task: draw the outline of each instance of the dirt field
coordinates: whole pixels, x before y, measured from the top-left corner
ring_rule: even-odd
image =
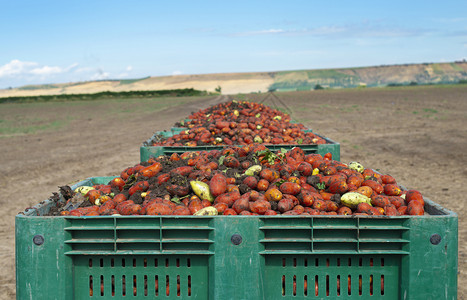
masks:
[[[0,104],[0,166],[2,171],[0,177],[0,208],[4,216],[0,221],[0,299],[11,299],[15,296],[14,218],[18,212],[49,197],[58,187],[87,177],[112,175],[139,162],[139,146],[156,131],[170,128],[175,122],[186,117],[190,112],[227,100],[226,96],[205,98],[179,98],[155,100],[130,100],[60,103],[18,104]],[[279,97],[292,112],[292,117],[308,126],[318,133],[341,143],[341,161],[346,162],[355,160],[392,175],[402,184],[410,188],[418,189],[432,200],[459,214],[459,256],[458,297],[463,300],[467,295],[467,242],[466,213],[464,207],[463,191],[467,176],[467,157],[465,153],[467,146],[467,85],[445,87],[441,86],[278,93]],[[284,108],[283,104],[269,96],[263,103]],[[266,94],[252,94],[240,98],[262,100]]]

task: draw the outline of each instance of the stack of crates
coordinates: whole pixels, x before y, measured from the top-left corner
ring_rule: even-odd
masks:
[[[458,220],[456,214],[425,198],[425,216],[374,217],[362,216],[141,216],[56,217],[45,216],[55,203],[47,199],[16,216],[16,271],[17,299],[282,299],[457,299],[457,286]],[[153,156],[197,150],[220,149],[216,146],[194,147],[154,147],[144,144],[140,149],[142,162]],[[332,151],[334,159],[340,160],[340,145],[327,138],[330,143],[323,145],[303,145],[304,152],[323,154]],[[91,177],[72,186],[72,188],[108,183],[114,177]],[[288,150],[293,146],[279,146]],[[168,136],[174,131],[162,133]]]

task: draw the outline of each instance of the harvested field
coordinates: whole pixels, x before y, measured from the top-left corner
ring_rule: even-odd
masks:
[[[4,215],[0,222],[0,267],[3,271],[0,277],[0,299],[11,299],[15,296],[14,219],[17,213],[45,199],[58,190],[58,186],[68,184],[88,177],[113,175],[126,167],[133,165],[139,161],[139,146],[156,131],[168,129],[176,122],[198,109],[231,99],[264,101],[264,104],[290,111],[293,118],[318,133],[341,143],[341,161],[346,162],[355,161],[390,174],[406,187],[420,190],[426,197],[459,214],[459,257],[458,298],[463,300],[467,295],[467,225],[467,214],[464,210],[463,184],[467,179],[466,131],[467,123],[467,86],[463,85],[447,86],[404,87],[276,93],[277,98],[263,94],[209,97],[108,100],[13,104],[0,104],[0,164],[2,171],[0,178],[0,208]]]

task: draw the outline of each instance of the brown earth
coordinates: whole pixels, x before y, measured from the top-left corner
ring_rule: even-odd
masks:
[[[466,214],[464,207],[463,191],[467,176],[466,136],[467,86],[446,86],[312,91],[306,92],[276,93],[281,101],[271,96],[264,99],[265,104],[291,110],[293,118],[303,123],[318,133],[341,143],[341,158],[343,162],[356,161],[394,176],[404,186],[420,190],[426,197],[459,214],[459,256],[458,297],[463,300],[467,293],[467,242]],[[206,98],[177,98],[161,100],[128,100],[25,104],[0,104],[0,126],[10,120],[36,122],[36,132],[29,133],[0,131],[0,165],[2,171],[0,177],[0,207],[4,217],[0,219],[0,299],[11,299],[15,296],[14,218],[17,213],[47,198],[61,186],[88,177],[113,175],[139,161],[139,146],[156,131],[168,129],[177,121],[186,117],[191,112],[227,100],[226,96]],[[241,95],[237,98],[263,100],[266,94],[253,94],[248,96]],[[57,126],[40,126],[40,122],[51,122],[52,119],[60,121]]]

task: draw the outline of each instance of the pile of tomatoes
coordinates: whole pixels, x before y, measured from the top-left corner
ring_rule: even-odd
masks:
[[[253,143],[262,144],[325,144],[326,140],[310,131],[305,131],[306,129],[303,124],[291,123],[289,115],[259,103],[242,101],[243,102],[233,101],[219,104],[197,112],[189,116],[189,120],[182,126],[187,126],[185,130],[180,133],[168,138],[159,138],[151,143],[154,146],[192,146],[215,145],[248,145]]]
[[[372,215],[379,216],[424,215],[424,201],[420,192],[415,190],[403,190],[392,176],[378,173],[368,168],[353,168],[352,165],[333,160],[330,153],[323,156],[319,154],[305,154],[302,149],[296,147],[289,151],[270,152],[264,145],[252,144],[244,147],[227,147],[222,150],[188,152],[181,154],[164,155],[122,170],[119,176],[104,185],[96,185],[84,195],[88,205],[70,211],[62,210],[61,215],[83,216],[112,215],[193,215],[204,209],[214,214],[227,215]],[[357,203],[347,203],[343,201],[348,193],[356,193],[365,197],[370,201]]]

